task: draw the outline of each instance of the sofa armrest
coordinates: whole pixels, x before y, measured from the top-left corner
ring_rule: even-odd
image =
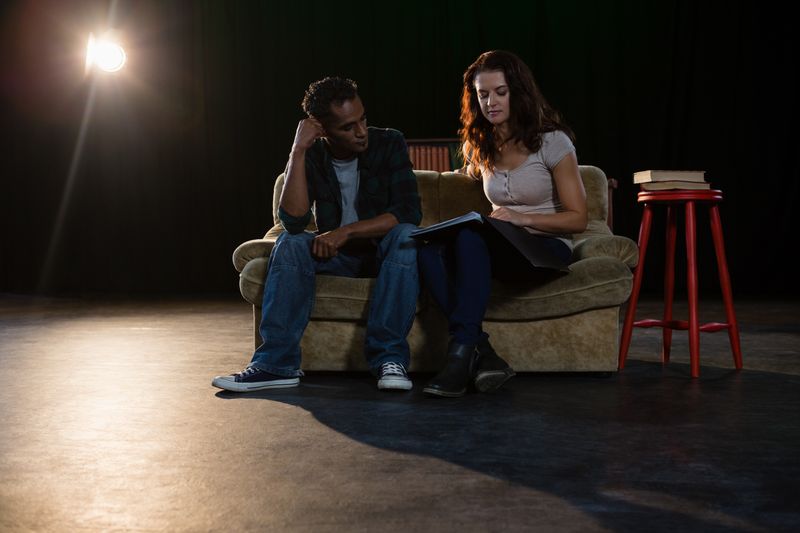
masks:
[[[282,227],[276,224],[267,232],[263,238],[250,240],[239,245],[234,251],[232,257],[233,263],[236,271],[241,273],[248,262],[254,259],[264,257],[269,257],[276,241],[278,237],[283,231]]]
[[[573,262],[592,257],[597,257],[610,256],[619,259],[630,268],[634,268],[638,262],[639,250],[635,242],[626,237],[615,235],[602,235],[589,237],[575,242],[572,258]]]
[[[246,265],[254,259],[259,258],[269,257],[275,242],[274,240],[260,239],[253,239],[245,242],[241,244],[234,250],[232,259],[236,271],[241,273]]]

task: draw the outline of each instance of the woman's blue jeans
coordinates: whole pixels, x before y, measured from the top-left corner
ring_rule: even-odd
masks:
[[[422,246],[419,251],[419,266],[425,285],[448,319],[449,333],[454,342],[461,344],[475,344],[489,336],[481,329],[489,299],[493,275],[502,279],[518,277],[521,272],[527,274],[524,279],[536,283],[536,277],[520,267],[526,265],[511,265],[498,261],[494,263],[486,242],[479,231],[468,227],[460,229],[453,240],[446,243],[432,243]],[[538,237],[557,255],[567,261],[572,253],[569,247],[557,238]]]
[[[450,335],[454,342],[461,344],[475,344],[482,338],[489,337],[482,331],[482,324],[489,298],[491,286],[491,262],[487,245],[479,233],[468,227],[460,229],[452,242],[445,244],[432,243],[422,246],[419,251],[419,265],[425,285],[440,308],[448,319]]]
[[[377,263],[378,272],[371,298],[365,337],[365,355],[370,369],[375,373],[384,362],[396,362],[408,368],[410,360],[409,347],[406,338],[413,322],[419,290],[416,241],[408,235],[416,226],[409,224],[398,224],[379,241],[376,254],[350,255],[341,252],[336,256],[327,260],[318,260],[311,255],[311,244],[316,234],[305,232],[297,234],[282,233],[277,240],[269,260],[262,304],[262,318],[259,331],[263,342],[256,350],[249,365],[276,375],[291,377],[302,375],[300,341],[310,318],[315,296],[315,274],[323,274],[350,277],[356,277],[371,266],[369,262]]]

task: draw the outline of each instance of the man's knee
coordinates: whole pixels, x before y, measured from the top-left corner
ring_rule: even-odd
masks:
[[[306,232],[291,234],[287,231],[280,234],[272,251],[271,260],[280,262],[289,261],[293,262],[300,261],[309,261],[312,259],[311,252],[311,242],[314,238],[313,234]]]
[[[416,241],[410,236],[411,232],[418,228],[415,225],[406,223],[400,223],[395,225],[384,238],[383,241],[390,246],[399,246],[405,244],[410,244],[416,247]]]
[[[405,264],[416,264],[417,258],[417,242],[415,238],[410,237],[410,233],[417,228],[416,225],[403,223],[395,226],[390,231],[383,239],[381,245],[383,258],[387,258],[391,257],[393,262],[397,262]]]

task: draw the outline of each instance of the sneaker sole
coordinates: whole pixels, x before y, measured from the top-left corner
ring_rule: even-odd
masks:
[[[412,382],[409,380],[392,379],[388,380],[384,378],[378,381],[378,389],[383,390],[400,390],[404,391],[411,390],[413,386]]]
[[[491,392],[498,389],[508,380],[516,374],[512,369],[508,368],[508,369],[496,371],[488,371],[479,373],[475,379],[475,386],[478,391],[483,392]]]
[[[459,392],[455,392],[443,391],[439,389],[429,388],[427,387],[423,389],[424,393],[435,396],[452,398],[464,396],[466,392],[466,388]]]
[[[223,379],[215,378],[212,382],[212,386],[225,390],[233,392],[246,392],[278,388],[289,388],[299,386],[299,378],[290,378],[282,380],[276,380],[268,382],[262,382],[246,383],[234,382]]]

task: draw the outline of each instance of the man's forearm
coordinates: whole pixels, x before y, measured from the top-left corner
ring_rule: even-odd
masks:
[[[397,218],[392,213],[384,213],[373,218],[359,221],[342,227],[347,233],[349,239],[358,238],[365,238],[380,237],[386,235],[392,228],[398,224]]]
[[[352,239],[363,238],[380,237],[388,233],[392,228],[398,224],[397,218],[393,214],[387,213],[373,218],[352,223],[322,234],[316,237],[312,244],[312,253],[316,258],[326,259],[337,255],[340,248],[344,246]]]
[[[310,207],[308,193],[308,189],[305,165],[305,150],[294,148],[290,154],[286,172],[284,185],[280,200],[280,207],[288,214],[295,217],[301,217],[307,213]]]

